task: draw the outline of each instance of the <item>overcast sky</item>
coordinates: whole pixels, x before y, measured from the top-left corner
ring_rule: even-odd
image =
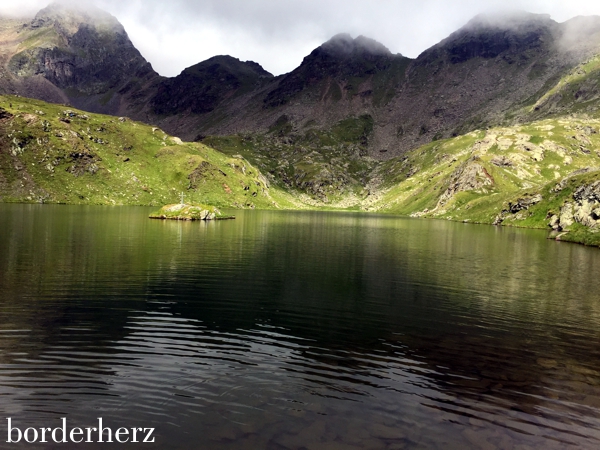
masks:
[[[111,0],[90,0],[94,4],[116,16],[125,27],[133,43],[160,74],[173,77],[187,67],[215,55],[228,54],[244,60],[252,60],[259,63],[267,70],[277,75],[291,71],[300,64],[305,55],[337,33],[348,32],[354,37],[362,34],[380,41],[393,52],[413,57],[441,40],[479,13],[508,8],[549,14],[559,23],[578,15],[600,15],[600,0],[375,0],[370,2],[363,0]],[[16,15],[33,15],[51,0],[0,0],[0,13]]]

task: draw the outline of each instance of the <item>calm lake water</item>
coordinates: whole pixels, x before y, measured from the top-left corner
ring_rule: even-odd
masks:
[[[142,448],[203,449],[266,449],[539,448],[600,448],[600,250],[546,240],[545,232],[351,213],[238,211],[236,221],[192,223],[147,220],[148,208],[0,204],[0,446],[6,446],[6,416],[22,427],[57,427],[65,416],[70,427],[94,426],[99,416],[110,427],[155,427],[157,441]]]

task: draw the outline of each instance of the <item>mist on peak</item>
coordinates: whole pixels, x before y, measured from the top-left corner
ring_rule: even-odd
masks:
[[[361,35],[354,39],[348,33],[341,33],[334,36],[328,41],[323,44],[321,48],[331,54],[343,56],[349,56],[355,53],[363,53],[375,55],[391,55],[389,49],[379,42],[373,39]]]
[[[461,63],[474,58],[492,59],[507,54],[520,54],[526,51],[545,48],[559,36],[560,25],[545,14],[536,14],[523,11],[501,11],[493,13],[481,14],[476,16],[465,25],[434,46],[422,53],[418,58],[419,64],[427,64],[440,58],[448,60],[452,64]]]
[[[81,25],[86,25],[111,31],[122,34],[126,34],[125,30],[116,17],[86,1],[59,0],[52,3],[38,12],[29,26],[33,28],[37,28],[53,24],[60,24],[65,29],[71,33],[75,33]]]
[[[580,47],[596,47],[600,42],[600,16],[577,16],[561,24],[562,35],[559,41],[560,50],[569,50],[576,49]]]
[[[518,32],[542,26],[552,26],[557,24],[549,14],[537,14],[519,10],[506,10],[490,13],[485,13],[477,15],[472,19],[462,28],[458,31],[477,31],[498,29],[508,31]]]

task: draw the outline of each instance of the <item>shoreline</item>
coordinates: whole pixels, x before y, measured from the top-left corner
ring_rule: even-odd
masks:
[[[405,219],[436,220],[474,225],[478,225],[511,228],[516,228],[532,230],[546,230],[548,234],[547,239],[558,242],[562,242],[600,248],[600,232],[596,233],[582,229],[556,232],[555,230],[539,227],[525,226],[521,226],[513,224],[502,224],[496,225],[489,223],[466,220],[437,218],[435,217],[412,217],[409,215],[403,215],[391,212],[379,211],[368,211],[353,209],[330,209],[310,208],[303,209],[273,208],[265,208],[247,209],[251,210],[274,211],[307,212],[332,212],[368,214],[376,214],[384,216],[393,216]],[[234,220],[236,216],[232,215],[219,217],[215,213],[215,217],[207,220],[200,217],[189,214],[160,214],[158,210],[148,216],[148,218],[156,220],[204,221],[215,220]],[[156,205],[139,204],[135,205],[107,205],[83,203],[50,203],[28,202],[6,202],[0,201],[0,204],[45,205],[89,206],[130,207],[143,207],[148,208]],[[230,209],[243,211],[247,210],[242,208],[230,208]],[[209,211],[204,204],[202,211]],[[193,207],[193,205],[184,205],[188,207]],[[219,209],[212,207],[217,211]]]

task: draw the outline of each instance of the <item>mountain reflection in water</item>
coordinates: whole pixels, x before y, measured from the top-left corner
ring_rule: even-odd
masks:
[[[291,448],[513,448],[521,444],[537,448],[596,448],[600,443],[600,250],[545,240],[544,232],[350,213],[241,211],[234,222],[200,223],[149,221],[147,208],[20,205],[0,205],[0,394],[4,416],[31,426],[57,426],[62,416],[78,427],[93,424],[98,416],[114,426],[156,426],[158,448]]]

